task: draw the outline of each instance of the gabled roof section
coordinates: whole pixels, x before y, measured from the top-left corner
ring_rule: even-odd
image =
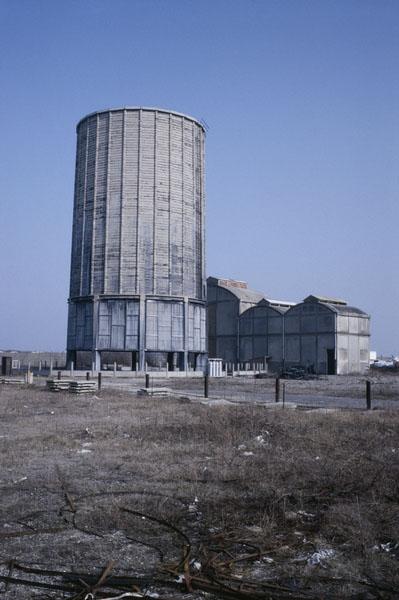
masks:
[[[288,309],[293,307],[296,303],[291,302],[271,300],[266,298],[262,298],[259,302],[243,311],[240,316],[245,316],[252,311],[257,308],[269,308],[275,311],[281,315],[283,315]]]
[[[345,300],[326,297],[324,296],[312,295],[310,295],[304,299],[303,302],[318,302],[337,305],[341,305],[344,306],[348,304]]]
[[[208,285],[222,288],[228,291],[237,298],[241,302],[256,304],[265,297],[263,293],[253,290],[249,289],[246,282],[229,279],[221,279],[212,277],[208,277],[207,280]]]
[[[294,306],[298,303],[295,302],[285,301],[280,300],[266,299],[270,306],[281,308],[287,310],[293,306]]]
[[[227,290],[235,296],[242,302],[257,304],[261,300],[264,298],[264,295],[260,292],[246,288],[238,288],[222,285],[219,286]]]
[[[351,306],[334,304],[324,303],[327,306],[332,310],[337,313],[341,315],[350,316],[350,315],[355,316],[359,316],[370,317],[367,313],[356,307]]]
[[[322,296],[310,295],[302,301],[305,303],[311,303],[309,302],[319,303],[323,304],[334,312],[341,315],[346,315],[363,316],[368,317],[369,315],[367,313],[356,307],[348,306],[346,301],[343,300],[330,298]]]
[[[297,304],[293,302],[274,300],[266,298],[258,302],[257,306],[267,306],[283,314],[290,308],[296,305]]]
[[[245,289],[249,288],[248,287],[247,282],[239,280],[235,280],[227,278],[208,277],[206,282],[210,285],[218,285],[226,287],[235,287]]]

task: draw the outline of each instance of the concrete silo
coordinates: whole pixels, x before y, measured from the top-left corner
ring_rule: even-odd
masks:
[[[94,362],[97,370],[112,352],[112,359],[143,370],[145,364],[173,369],[201,368],[206,357],[206,340],[204,226],[204,128],[198,121],[186,115],[155,108],[123,108],[96,112],[85,117],[77,124],[77,145],[67,347],[68,363]]]

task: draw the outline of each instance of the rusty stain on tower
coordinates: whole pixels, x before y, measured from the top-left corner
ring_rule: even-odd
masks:
[[[97,112],[86,116],[77,124],[77,143],[67,349],[68,362],[92,361],[98,370],[108,352],[129,358],[131,368],[143,370],[146,363],[154,368],[168,365],[170,369],[202,368],[206,358],[206,300],[204,229],[204,126],[197,120],[183,114],[155,108],[123,108]]]

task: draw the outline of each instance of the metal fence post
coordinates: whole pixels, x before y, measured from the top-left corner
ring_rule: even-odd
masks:
[[[102,380],[102,376],[101,372],[98,372],[98,390],[101,391]]]
[[[279,402],[280,392],[280,380],[278,376],[275,381],[275,402]]]
[[[209,397],[209,375],[206,373],[204,376],[204,397],[207,398]]]
[[[371,381],[367,380],[366,383],[366,406],[367,410],[370,410],[371,408]]]
[[[147,374],[145,376],[145,388],[148,389],[149,389],[150,385],[150,376],[151,375]]]

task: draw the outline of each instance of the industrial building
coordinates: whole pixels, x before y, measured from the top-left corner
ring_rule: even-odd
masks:
[[[212,277],[207,277],[207,306],[208,328],[208,349],[210,357],[221,358],[225,361],[237,363],[239,359],[239,316],[247,309],[257,304],[263,297],[262,293],[249,289],[245,282],[228,279],[219,279]]]
[[[260,362],[276,373],[296,365],[315,373],[362,373],[369,365],[369,315],[343,301],[310,295],[300,304],[269,299],[263,293],[249,289],[245,282],[211,277],[205,280],[204,221],[205,217],[204,166],[205,131],[202,124],[190,116],[162,109],[133,107],[98,111],[85,117],[77,124],[77,140],[67,346],[67,365],[98,370],[111,363],[135,370],[167,368],[172,371],[205,370],[208,356],[232,364]]]
[[[284,313],[294,304],[265,299],[262,299],[257,305],[244,311],[239,317],[238,321],[239,335],[239,351],[238,362],[261,364],[266,362],[268,369],[272,371],[279,371],[282,367],[284,360]]]
[[[267,363],[269,371],[280,372],[291,367],[302,367],[310,373],[327,374],[344,374],[365,372],[369,365],[370,317],[360,309],[348,306],[346,301],[311,295],[300,303],[271,300],[266,298],[259,292],[248,289],[245,282],[209,277],[207,281],[208,289],[208,323],[209,357],[222,358],[225,363]]]
[[[370,317],[360,309],[347,305],[346,301],[311,295],[302,302],[289,309],[284,317],[285,325],[285,368],[296,366],[303,366],[310,372],[322,374],[347,374],[364,372],[369,366]]]
[[[204,230],[204,127],[198,120],[182,114],[156,108],[121,108],[96,112],[85,117],[78,123],[71,263],[67,348],[67,362],[78,367],[92,365],[96,370],[111,358],[134,369],[168,366],[170,370],[202,369],[206,360],[206,296]]]

